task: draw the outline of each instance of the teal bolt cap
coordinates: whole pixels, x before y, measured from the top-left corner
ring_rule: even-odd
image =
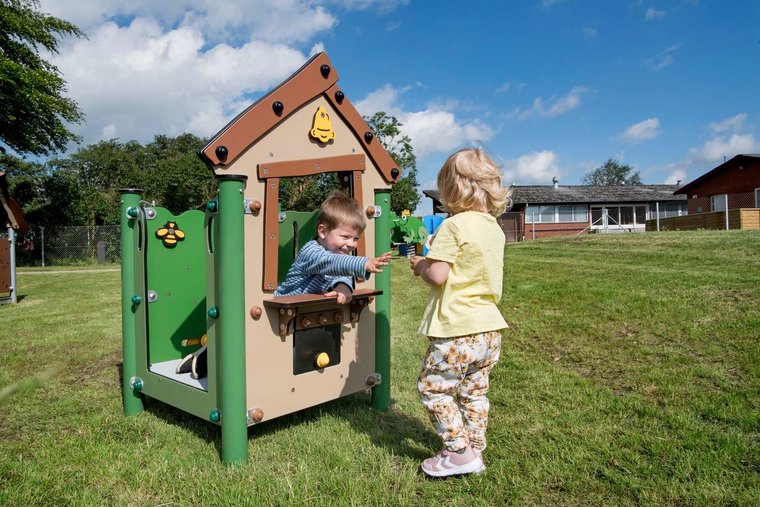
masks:
[[[219,422],[221,418],[221,414],[219,410],[217,409],[212,409],[209,415],[209,420],[214,423]]]
[[[208,202],[206,206],[207,210],[211,212],[215,212],[217,209],[217,201],[213,200],[212,200]]]
[[[138,208],[136,207],[129,207],[126,212],[128,216],[132,218],[136,218],[138,215]]]
[[[136,305],[140,304],[141,302],[141,297],[138,295],[133,295],[131,299],[131,302]]]
[[[138,378],[134,378],[131,380],[131,384],[133,388],[133,389],[138,391],[142,389],[143,387],[143,383],[142,379]]]
[[[208,311],[207,313],[210,318],[214,319],[218,318],[219,312],[217,308],[218,307],[211,307]]]

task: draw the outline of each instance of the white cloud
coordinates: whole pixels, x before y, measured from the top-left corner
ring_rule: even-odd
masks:
[[[545,101],[542,97],[537,97],[534,101],[532,107],[526,110],[517,110],[517,118],[523,120],[534,115],[538,115],[546,117],[556,117],[580,106],[582,96],[589,93],[589,89],[583,86],[576,86],[569,91],[566,95],[558,97],[554,95]]]
[[[383,111],[395,117],[403,124],[401,131],[410,137],[416,157],[421,158],[431,153],[450,151],[465,144],[477,141],[488,141],[494,134],[494,128],[479,120],[463,121],[449,110],[457,107],[454,102],[429,105],[426,109],[418,111],[406,111],[401,104],[401,97],[410,88],[398,89],[386,84],[381,88],[370,93],[365,99],[355,102],[355,106],[362,116],[370,116],[376,112]]]
[[[664,18],[666,14],[666,11],[653,9],[655,8],[650,8],[652,7],[646,9],[645,16],[645,20],[648,21],[658,20]]]
[[[741,113],[717,122],[713,122],[709,124],[709,129],[716,133],[731,132],[738,132],[742,130],[747,117],[747,113]]]
[[[691,148],[690,155],[697,160],[708,162],[722,162],[724,156],[727,160],[738,154],[756,153],[760,151],[760,142],[755,138],[753,134],[735,134],[728,136],[717,137],[706,142],[699,148]]]
[[[594,27],[590,26],[586,26],[581,29],[581,32],[584,39],[591,40],[596,38],[597,36],[597,29]]]
[[[652,57],[645,59],[642,63],[643,65],[653,71],[657,71],[669,66],[675,61],[674,54],[682,46],[682,42],[669,47],[665,50]]]
[[[503,180],[506,186],[513,183],[520,185],[534,183],[543,184],[551,184],[553,176],[559,177],[561,172],[559,168],[559,157],[555,152],[547,150],[538,152],[532,152],[522,155],[518,159],[507,162],[503,170]]]
[[[635,124],[627,128],[621,135],[622,138],[630,142],[637,143],[647,140],[655,139],[660,133],[660,121],[656,118],[650,118]]]
[[[155,134],[178,135],[187,131],[202,136],[212,135],[252,101],[245,99],[246,94],[264,91],[277,84],[307,60],[302,53],[284,45],[257,41],[247,43],[237,48],[220,43],[204,52],[205,39],[197,29],[185,26],[166,32],[153,20],[137,17],[129,26],[119,27],[113,23],[106,23],[89,33],[89,39],[78,40],[65,52],[51,56],[51,60],[61,71],[67,81],[69,94],[86,114],[86,124],[74,128],[87,144],[118,136],[123,141],[134,139],[143,142],[150,141]]]
[[[673,185],[678,184],[679,181],[683,183],[688,173],[683,169],[675,169],[667,176],[663,182],[665,184]]]

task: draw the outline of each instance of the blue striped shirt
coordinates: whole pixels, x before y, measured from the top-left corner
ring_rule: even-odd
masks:
[[[284,281],[277,287],[274,296],[284,296],[314,293],[319,294],[329,292],[339,283],[343,283],[353,290],[353,277],[368,279],[370,275],[365,269],[368,258],[364,257],[334,253],[326,249],[315,240],[311,240],[301,248],[295,260],[291,266]]]

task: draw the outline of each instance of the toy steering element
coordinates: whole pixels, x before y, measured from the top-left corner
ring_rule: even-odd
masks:
[[[320,368],[324,368],[330,364],[330,359],[328,354],[324,352],[320,352],[316,357],[315,361],[316,365]]]

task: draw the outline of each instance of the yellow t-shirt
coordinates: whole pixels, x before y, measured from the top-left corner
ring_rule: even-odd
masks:
[[[470,335],[508,327],[497,306],[502,293],[505,235],[491,214],[472,211],[467,211],[452,216],[444,220],[437,231],[427,255],[428,259],[448,262],[451,266],[447,281],[441,287],[431,287],[427,306],[418,331],[428,336],[442,338]]]

